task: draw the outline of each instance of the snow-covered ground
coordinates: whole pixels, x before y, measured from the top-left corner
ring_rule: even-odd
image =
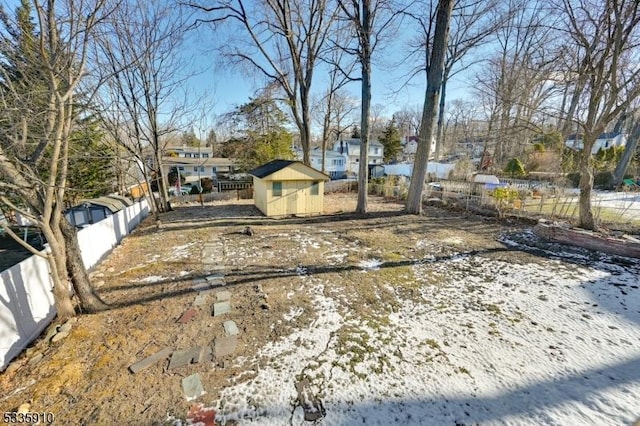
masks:
[[[533,252],[533,256],[514,256],[512,260],[463,252],[441,258],[427,257],[410,266],[414,277],[421,284],[417,297],[403,298],[388,286],[399,308],[382,320],[366,318],[344,309],[344,295],[328,289],[340,287],[340,283],[326,281],[326,276],[315,276],[302,267],[298,271],[301,288],[312,296],[318,316],[312,325],[263,347],[254,359],[237,359],[240,366],[265,365],[257,370],[247,366],[248,381],[240,379],[223,390],[216,404],[217,420],[264,425],[304,424],[302,408],[297,403],[296,381],[305,376],[327,413],[317,424],[332,425],[457,425],[461,424],[566,425],[629,425],[640,418],[640,265],[635,260],[592,255],[578,251],[545,251],[531,232],[505,236],[502,242],[511,249]],[[383,264],[377,260],[357,264],[362,274],[374,274]],[[288,322],[303,314],[294,307],[282,320]],[[416,241],[417,248],[431,244],[428,240]],[[440,285],[427,284],[435,275]]]

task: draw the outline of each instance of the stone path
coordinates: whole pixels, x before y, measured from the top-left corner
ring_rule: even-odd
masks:
[[[224,316],[232,311],[232,291],[222,289],[226,285],[224,259],[224,244],[220,239],[212,242],[204,244],[202,251],[203,278],[194,279],[191,286],[196,294],[191,307],[187,308],[178,320],[179,324],[186,324],[195,318],[199,312],[198,308],[211,307],[210,312],[213,317]],[[202,345],[184,349],[165,348],[158,352],[131,365],[128,369],[134,374],[160,361],[164,361],[170,356],[168,370],[180,368],[192,364],[211,362],[217,361],[220,366],[227,366],[227,358],[235,352],[240,331],[234,321],[228,320],[223,323],[220,334],[214,338],[213,343],[207,342]],[[183,392],[187,401],[195,400],[206,392],[197,373],[182,379]]]

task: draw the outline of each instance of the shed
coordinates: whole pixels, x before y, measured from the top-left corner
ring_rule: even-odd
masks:
[[[71,224],[77,227],[83,227],[100,221],[134,204],[127,198],[113,194],[106,196],[84,200],[79,204],[65,211],[65,215]]]
[[[310,215],[323,213],[324,193],[324,182],[330,180],[329,176],[317,170],[298,161],[284,160],[274,160],[248,172],[253,176],[254,190],[254,200],[256,207],[267,216]]]

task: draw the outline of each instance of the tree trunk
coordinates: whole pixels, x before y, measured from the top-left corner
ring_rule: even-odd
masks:
[[[362,33],[360,58],[362,82],[361,83],[361,128],[358,185],[358,195],[356,212],[362,214],[367,213],[368,193],[368,144],[370,132],[369,124],[371,97],[371,46],[370,41],[372,28],[371,27],[370,2],[366,0],[362,2]]]
[[[427,73],[427,86],[419,135],[419,140],[405,209],[407,213],[418,214],[422,213],[422,194],[435,123],[438,110],[438,102],[442,81],[449,26],[454,0],[442,0],[439,4],[436,21],[436,25],[433,48],[431,55],[430,67]]]
[[[56,259],[52,251],[47,255],[47,259],[50,270],[50,274],[53,284],[52,290],[54,297],[54,306],[55,306],[58,318],[63,320],[75,316],[75,310],[71,300],[68,281],[66,278],[66,273],[60,274]],[[51,249],[53,249],[50,244]]]
[[[61,231],[65,241],[67,264],[67,270],[71,279],[72,284],[80,302],[80,309],[86,312],[91,313],[99,312],[108,308],[108,306],[95,292],[83,262],[77,236],[77,231],[66,219],[62,219],[60,223]]]
[[[444,147],[444,117],[446,90],[446,86],[447,82],[443,75],[442,86],[440,96],[439,108],[438,112],[437,131],[435,152],[435,156],[434,158],[437,163],[440,159],[441,153]]]
[[[580,161],[580,178],[579,187],[580,191],[579,202],[579,227],[590,230],[596,230],[596,226],[592,210],[591,200],[591,196],[594,180],[591,151],[597,136],[593,137],[589,134],[584,134],[584,144]]]
[[[640,119],[635,122],[635,123],[626,144],[623,154],[618,163],[614,172],[614,187],[616,188],[621,185],[626,171],[638,145],[640,138]]]

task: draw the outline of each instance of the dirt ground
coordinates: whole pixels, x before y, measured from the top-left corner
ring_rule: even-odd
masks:
[[[250,201],[215,202],[204,206],[176,206],[175,210],[162,216],[160,228],[149,218],[102,262],[92,275],[100,295],[112,307],[107,312],[91,315],[80,315],[66,338],[54,343],[39,339],[0,376],[0,411],[7,412],[28,402],[31,412],[53,412],[57,424],[141,424],[164,424],[168,418],[183,419],[192,403],[184,399],[181,382],[184,377],[199,372],[206,394],[200,400],[211,404],[225,386],[248,380],[252,377],[244,362],[266,344],[289,334],[293,329],[312,325],[315,314],[299,315],[289,321],[282,321],[294,308],[313,313],[312,302],[298,278],[300,271],[311,277],[316,273],[336,284],[324,291],[342,295],[351,308],[376,319],[393,310],[394,306],[379,299],[387,286],[370,291],[377,284],[365,280],[353,265],[372,259],[394,263],[395,267],[379,272],[396,290],[410,298],[423,283],[413,283],[407,273],[411,261],[429,254],[437,256],[459,251],[489,251],[495,257],[516,255],[502,252],[497,238],[500,233],[520,226],[429,207],[422,216],[403,215],[401,204],[370,196],[370,213],[362,218],[354,214],[355,194],[334,194],[326,198],[326,215],[309,218],[270,219],[263,217]],[[135,375],[127,369],[130,365],[164,348],[185,349],[198,345],[209,345],[224,333],[222,322],[234,320],[240,331],[238,346],[234,354],[226,358],[168,370],[168,357]],[[198,292],[193,289],[194,281],[206,277],[202,255],[204,244],[218,244],[223,248],[215,258],[217,264],[224,266],[226,289],[231,292],[232,311],[220,317],[211,316],[212,294],[191,322],[184,324],[176,322],[193,304]],[[437,242],[438,252],[425,248],[423,253],[415,242],[426,238]],[[333,246],[317,246],[310,236],[330,234]],[[334,263],[336,245],[348,250],[346,262]],[[252,237],[242,234],[246,226],[251,226],[255,233]]]

